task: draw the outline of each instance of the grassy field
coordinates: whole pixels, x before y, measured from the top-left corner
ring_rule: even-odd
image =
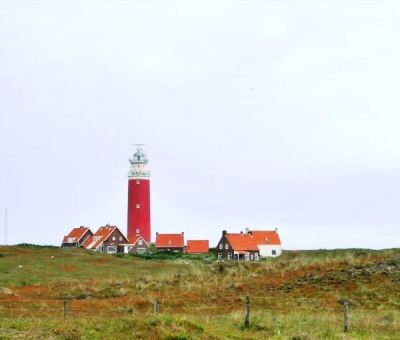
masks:
[[[321,251],[286,251],[281,257],[255,263],[218,263],[205,257],[192,258],[187,256],[156,259],[100,254],[77,249],[63,249],[51,247],[14,246],[0,248],[0,339],[36,338],[67,339],[251,339],[400,339],[400,249],[376,251],[356,249]],[[344,299],[350,300],[350,331],[343,334],[343,308],[340,302]],[[250,296],[250,327],[244,328],[244,297]],[[161,303],[158,315],[152,314],[156,298]],[[64,299],[68,299],[66,320],[63,315]]]

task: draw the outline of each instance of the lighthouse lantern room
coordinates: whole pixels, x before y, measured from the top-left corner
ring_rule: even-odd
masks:
[[[151,242],[150,204],[150,172],[148,169],[148,160],[140,145],[130,160],[131,167],[128,176],[128,226],[127,231],[128,239],[131,240],[140,235],[144,238],[147,243]]]

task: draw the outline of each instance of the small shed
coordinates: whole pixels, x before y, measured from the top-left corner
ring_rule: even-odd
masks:
[[[187,241],[186,252],[188,254],[207,254],[209,251],[209,241],[207,240],[189,240]]]

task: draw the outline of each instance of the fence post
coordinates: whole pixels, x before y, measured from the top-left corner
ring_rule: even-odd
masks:
[[[64,309],[63,307],[64,315],[64,319],[66,319],[67,315],[68,306],[68,302],[65,298],[64,303]]]
[[[348,300],[344,300],[343,302],[344,310],[344,332],[348,332],[349,328],[349,302]]]
[[[159,307],[160,303],[158,299],[155,299],[154,303],[153,308],[154,315],[157,315],[159,312]]]
[[[245,301],[245,317],[244,326],[246,329],[249,325],[250,311],[250,300],[249,296],[246,296]]]

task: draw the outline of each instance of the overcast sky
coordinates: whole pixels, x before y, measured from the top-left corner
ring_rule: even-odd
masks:
[[[135,150],[133,143],[145,143],[151,171],[152,232],[185,232],[186,238],[208,238],[214,246],[224,229],[237,232],[248,227],[257,229],[278,227],[285,249],[361,247],[380,248],[400,246],[400,2],[366,1],[329,2],[273,1],[125,1],[0,1],[0,230],[0,243],[4,243],[4,209],[8,208],[8,243],[59,244],[72,227],[85,225],[94,229],[107,223],[118,225],[126,233],[128,159]]]

